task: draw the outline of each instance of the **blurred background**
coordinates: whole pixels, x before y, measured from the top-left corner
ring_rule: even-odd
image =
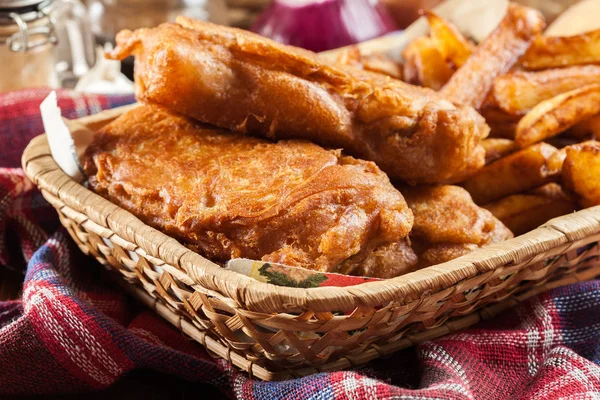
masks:
[[[160,23],[174,20],[177,15],[184,15],[213,22],[252,30],[281,42],[317,51],[322,51],[359,42],[404,29],[419,17],[419,10],[434,8],[441,0],[158,0],[0,0],[0,53],[3,61],[0,66],[0,92],[29,87],[62,87],[84,92],[107,93],[131,93],[133,89],[131,82],[133,71],[133,60],[126,60],[122,63],[104,60],[103,51],[112,47],[116,33],[120,30],[154,26]],[[550,21],[576,0],[521,0],[520,2],[540,9]]]

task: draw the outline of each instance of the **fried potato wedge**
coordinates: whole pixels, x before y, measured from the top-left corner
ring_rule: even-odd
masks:
[[[508,196],[493,203],[483,206],[488,210],[517,236],[532,230],[538,227],[553,218],[573,212],[577,210],[577,204],[563,192],[559,185],[553,184],[549,184],[536,191],[526,194],[519,194]],[[548,185],[554,185],[554,187],[546,189]],[[562,195],[558,194],[562,191]]]
[[[582,121],[576,124],[563,133],[570,138],[581,139],[587,139],[600,140],[600,115],[596,115],[588,119]]]
[[[551,157],[557,152],[556,148],[545,143],[539,143],[497,160],[485,166],[475,175],[463,183],[463,187],[470,193],[474,201],[478,204],[487,204],[513,194],[522,193],[558,179],[562,165],[557,159]]]
[[[490,129],[489,137],[496,138],[514,139],[517,125],[521,117],[508,114],[504,111],[494,106],[486,106],[480,110],[480,113],[484,118]]]
[[[533,72],[519,71],[500,76],[494,83],[491,95],[493,103],[506,112],[512,115],[523,115],[538,104],[543,101],[569,91],[600,82],[600,66],[590,65],[586,66],[576,66],[564,68],[559,68]]]
[[[514,141],[510,139],[500,138],[489,138],[482,141],[482,145],[486,152],[486,164],[488,164],[517,150],[518,150],[518,147]]]
[[[409,83],[430,88],[438,91],[450,78],[454,72],[438,48],[436,43],[430,37],[421,37],[412,41],[403,52],[403,57],[405,61],[403,72],[404,80]]]
[[[563,165],[566,158],[566,147],[561,149],[557,149],[548,159],[546,165],[549,171],[562,171]]]
[[[520,61],[522,66],[530,70],[535,70],[576,65],[589,64],[596,64],[600,63],[600,30],[596,30],[573,36],[538,36]]]
[[[546,25],[541,14],[535,10],[525,7],[510,3],[506,15],[500,24],[489,37],[479,44],[474,53],[466,61],[452,76],[446,85],[442,88],[441,93],[450,100],[477,108],[481,107],[493,85],[497,77],[506,73],[528,49],[535,36],[541,32]]]
[[[430,27],[430,36],[442,54],[442,56],[456,67],[461,67],[471,55],[476,47],[462,35],[456,26],[431,11],[425,11],[424,14]]]
[[[565,187],[571,190],[580,197],[579,204],[583,207],[590,207],[596,205],[600,205],[600,142],[594,141],[588,141],[572,146],[566,147],[566,157],[564,161],[562,172],[562,180]]]
[[[558,183],[552,182],[534,189],[525,194],[530,194],[550,198],[556,200],[564,200],[568,201],[575,202],[576,198],[573,194],[567,191]]]
[[[572,126],[597,114],[600,113],[600,84],[590,85],[564,93],[542,102],[537,105],[532,109],[519,121],[515,134],[515,140],[520,147],[525,147],[561,133]]]

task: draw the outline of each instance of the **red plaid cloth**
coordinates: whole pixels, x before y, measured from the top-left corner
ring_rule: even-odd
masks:
[[[91,258],[82,255],[57,221],[56,214],[17,167],[22,148],[34,136],[43,132],[37,106],[49,91],[35,90],[0,95],[0,144],[4,148],[0,163],[0,194],[0,267],[26,270],[22,300],[0,302],[0,394],[50,394],[87,391],[107,387],[133,368],[149,368],[189,380],[213,384],[229,396],[248,399],[303,398],[338,399],[378,398],[450,399],[553,398],[598,398],[600,381],[600,281],[582,283],[543,294],[490,322],[469,330],[429,342],[351,371],[325,373],[286,382],[268,383],[252,380],[223,361],[211,359],[200,345],[190,341],[151,312],[140,308],[106,280],[105,271]],[[61,91],[59,104],[67,116],[75,117],[131,101],[127,98],[79,95]]]

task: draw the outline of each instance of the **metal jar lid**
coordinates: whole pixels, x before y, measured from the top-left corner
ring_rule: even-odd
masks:
[[[24,53],[32,49],[51,43],[56,43],[57,40],[54,31],[54,24],[50,16],[50,12],[53,4],[53,0],[0,0],[0,43],[5,43],[12,51]]]

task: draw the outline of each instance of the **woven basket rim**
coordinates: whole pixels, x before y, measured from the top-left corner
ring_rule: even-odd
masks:
[[[579,241],[600,231],[600,205],[550,220],[539,228],[510,240],[482,248],[459,258],[394,278],[345,287],[291,288],[260,282],[242,274],[227,270],[194,252],[167,235],[145,224],[132,214],[74,181],[63,172],[51,157],[46,134],[33,138],[22,155],[22,165],[28,177],[41,188],[57,196],[69,206],[81,212],[94,222],[129,239],[148,254],[183,270],[199,285],[210,290],[214,290],[230,297],[248,310],[271,313],[296,312],[308,309],[329,311],[333,309],[346,310],[361,306],[378,306],[392,301],[405,302],[419,299],[424,292],[435,292],[455,286],[456,293],[461,291],[460,281],[491,271],[497,266],[529,262],[533,259],[542,259],[572,247]],[[76,121],[91,128],[96,128],[109,122],[136,105],[131,105],[102,112]],[[78,196],[85,195],[85,203],[95,202],[97,212],[88,213],[77,204]],[[138,228],[143,229],[144,235],[139,234]]]

